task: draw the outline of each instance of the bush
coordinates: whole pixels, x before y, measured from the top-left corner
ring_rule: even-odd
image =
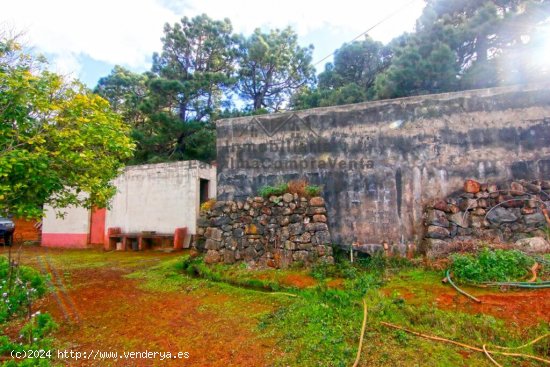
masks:
[[[36,351],[44,351],[44,354],[39,354],[44,358],[27,358],[20,361],[10,360],[1,365],[3,367],[15,367],[38,366],[45,367],[51,365],[52,351],[52,339],[49,337],[52,332],[57,329],[57,325],[49,314],[44,314],[36,313],[22,328],[20,332],[19,342],[12,341],[6,336],[0,336],[0,355],[9,355],[12,351],[17,352],[22,352],[31,350]]]
[[[321,187],[316,185],[309,185],[305,187],[305,196],[311,196],[309,197],[319,196],[319,195],[321,192]]]
[[[277,196],[282,195],[287,192],[288,192],[288,184],[284,183],[277,186],[265,186],[259,189],[259,195],[263,197]]]
[[[216,202],[216,200],[214,199],[210,199],[204,202],[200,205],[200,211],[203,212],[211,210],[214,205]]]
[[[527,276],[529,267],[534,263],[533,259],[517,250],[491,250],[487,248],[483,248],[477,255],[467,254],[456,254],[451,256],[451,269],[455,278],[466,281],[474,282],[497,281],[512,281],[521,280],[521,278]]]
[[[29,302],[42,296],[46,291],[45,278],[32,268],[24,266],[19,266],[9,267],[8,260],[4,257],[0,257],[0,279],[2,279],[0,283],[0,323],[8,320],[11,316],[19,314],[25,311],[29,304]]]

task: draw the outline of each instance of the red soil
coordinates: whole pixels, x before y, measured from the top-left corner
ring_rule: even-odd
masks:
[[[297,288],[302,289],[315,286],[317,282],[314,278],[308,275],[304,274],[290,274],[285,276],[285,277],[281,279],[281,283],[284,285]]]
[[[484,289],[484,294],[475,296],[483,302],[479,303],[473,302],[465,297],[452,292],[444,293],[439,294],[436,299],[438,306],[444,309],[455,309],[470,313],[480,313],[492,315],[508,322],[516,324],[521,327],[526,327],[534,325],[540,322],[550,322],[550,289],[538,289],[536,290],[528,290],[501,292],[497,290],[487,294]],[[475,290],[470,293],[476,294]]]
[[[183,290],[176,292],[160,292],[144,290],[138,287],[140,280],[123,278],[131,269],[110,266],[76,270],[57,269],[62,282],[70,286],[67,291],[51,294],[35,306],[50,313],[61,326],[55,334],[57,347],[79,351],[108,351],[127,352],[131,351],[188,352],[190,358],[168,360],[152,359],[84,360],[62,360],[69,366],[246,366],[261,366],[270,365],[269,356],[276,350],[275,341],[261,336],[254,330],[258,321],[253,314],[268,311],[273,307],[267,302],[244,301],[236,296],[207,288],[186,294]],[[232,307],[232,302],[238,303],[241,307]],[[224,310],[231,306],[231,314]],[[30,250],[40,255],[41,250]],[[53,274],[54,282],[59,280]],[[55,256],[55,251],[48,254]]]

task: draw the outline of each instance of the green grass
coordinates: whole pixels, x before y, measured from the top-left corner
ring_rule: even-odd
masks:
[[[517,250],[492,250],[484,248],[476,254],[455,254],[451,256],[451,269],[454,276],[459,280],[478,283],[486,281],[514,281],[521,280],[530,274],[529,269],[535,261],[530,257]]]

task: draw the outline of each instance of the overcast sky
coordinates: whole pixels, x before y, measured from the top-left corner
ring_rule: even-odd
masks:
[[[249,34],[257,27],[265,29],[292,26],[298,33],[300,43],[305,46],[312,43],[315,47],[314,62],[319,60],[396,10],[402,8],[400,12],[369,33],[375,39],[386,43],[403,32],[413,30],[415,22],[424,7],[424,0],[362,0],[339,0],[332,3],[306,0],[279,0],[275,1],[255,0],[63,0],[0,0],[0,28],[6,28],[25,33],[24,42],[47,57],[53,70],[79,78],[92,88],[101,76],[107,75],[116,63],[137,72],[150,69],[152,52],[161,50],[162,29],[165,22],[173,23],[185,16],[191,17],[204,13],[215,19],[229,18],[238,33]],[[317,66],[318,72],[324,68],[324,62]]]

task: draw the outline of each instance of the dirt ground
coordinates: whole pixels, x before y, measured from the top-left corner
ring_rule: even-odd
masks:
[[[407,302],[420,304],[427,302],[434,302],[440,309],[453,310],[475,314],[487,314],[503,320],[513,326],[524,328],[543,322],[550,323],[550,289],[530,289],[526,290],[466,287],[462,286],[462,288],[479,299],[482,303],[476,303],[455,291],[449,284],[445,285],[435,279],[431,279],[427,282],[414,280],[400,275],[398,280],[384,289],[384,294],[389,295],[396,290]]]
[[[60,251],[35,247],[24,249],[20,262],[32,265],[48,273],[56,290],[35,306],[36,310],[51,313],[60,326],[55,335],[57,347],[93,354],[97,351],[139,352],[143,351],[162,352],[189,352],[189,359],[162,360],[158,359],[141,360],[107,359],[99,361],[87,360],[66,360],[66,364],[72,366],[102,366],[106,365],[127,366],[259,366],[270,365],[269,360],[276,351],[275,341],[260,335],[257,331],[258,315],[272,310],[275,305],[267,297],[238,298],[240,307],[234,307],[233,302],[237,296],[214,287],[188,292],[182,290],[174,292],[147,290],[140,286],[141,279],[129,279],[124,275],[181,255],[154,252],[132,253],[103,253],[99,251]]]

